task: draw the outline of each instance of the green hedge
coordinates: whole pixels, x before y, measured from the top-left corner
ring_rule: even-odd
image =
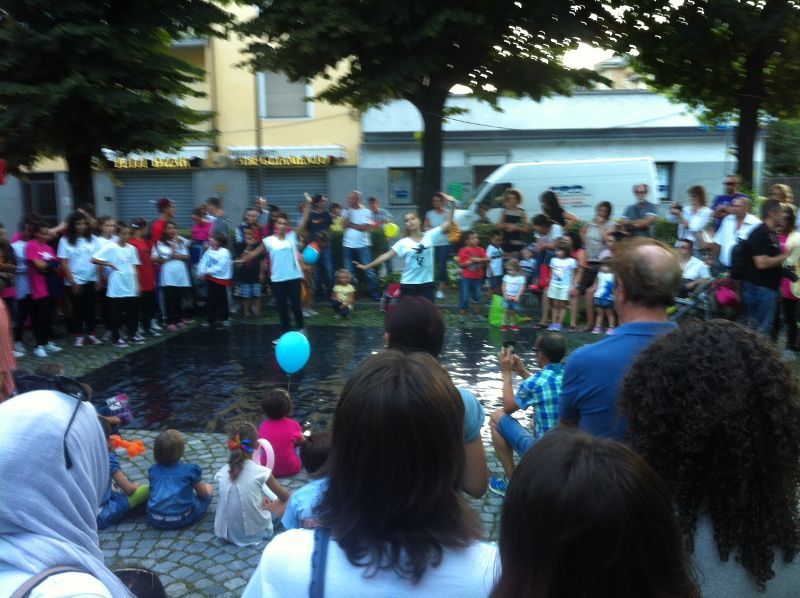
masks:
[[[660,217],[653,223],[652,232],[654,238],[667,244],[670,246],[674,246],[677,240],[678,228],[678,223],[669,221]]]

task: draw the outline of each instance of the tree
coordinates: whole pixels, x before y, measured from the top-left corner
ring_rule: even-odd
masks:
[[[197,36],[212,35],[216,26],[230,21],[229,15],[216,3],[204,0],[140,0],[136,2],[76,0],[0,0],[0,127],[5,137],[0,143],[0,155],[8,159],[13,170],[32,166],[39,158],[61,156],[67,161],[74,202],[93,202],[92,169],[93,159],[102,159],[103,147],[125,153],[175,149],[202,134],[192,127],[210,116],[177,104],[175,98],[200,95],[189,86],[203,78],[205,72],[171,55],[171,42],[190,31]]]
[[[736,137],[738,156],[737,171],[749,188],[753,185],[753,154],[761,116],[793,117],[800,113],[800,97],[794,91],[800,81],[800,11],[794,0],[762,0],[745,2],[737,0],[636,0],[632,2],[621,0],[615,4],[622,14],[623,36],[617,38],[616,49],[625,52],[635,48],[632,64],[639,71],[648,75],[651,86],[697,109],[710,120],[738,119]]]
[[[599,3],[590,0],[579,6],[559,0],[491,0],[458,0],[386,2],[382,0],[256,0],[260,14],[238,27],[242,33],[254,39],[247,47],[252,68],[284,72],[293,82],[322,75],[332,83],[316,99],[363,109],[398,99],[409,100],[419,111],[424,124],[422,193],[426,201],[441,185],[442,126],[449,91],[455,84],[469,85],[475,97],[495,104],[500,94],[527,95],[537,100],[552,94],[567,94],[575,85],[586,85],[601,78],[589,70],[567,70],[558,59],[581,39],[595,35],[595,24],[601,22]],[[346,69],[333,70],[344,64]]]

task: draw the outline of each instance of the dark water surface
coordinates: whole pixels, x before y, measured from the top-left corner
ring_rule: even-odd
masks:
[[[275,326],[236,325],[228,329],[212,330],[197,328],[126,356],[83,377],[93,388],[97,397],[126,392],[136,415],[131,428],[160,430],[169,427],[185,431],[225,431],[226,425],[236,419],[245,418],[258,425],[263,419],[259,401],[265,389],[275,385],[286,386],[288,379],[276,362],[272,342],[278,332]],[[383,331],[378,328],[312,327],[307,328],[312,354],[305,368],[290,378],[290,389],[294,404],[293,418],[305,426],[315,430],[328,428],[338,395],[348,377],[365,357],[384,348]],[[505,338],[497,328],[448,330],[441,361],[457,386],[466,386],[476,394],[489,412],[500,404],[501,379],[496,356]],[[530,370],[534,367],[534,335],[527,331],[513,336],[517,351]]]

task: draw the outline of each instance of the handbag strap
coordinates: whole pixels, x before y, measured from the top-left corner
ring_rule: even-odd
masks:
[[[73,566],[58,566],[44,570],[30,578],[24,583],[12,594],[10,598],[27,598],[32,590],[49,577],[60,574],[70,572],[87,573],[83,569]]]
[[[328,548],[331,532],[329,528],[323,527],[314,529],[314,549],[312,557],[312,562],[311,581],[309,587],[309,598],[323,598],[324,594],[325,578]]]

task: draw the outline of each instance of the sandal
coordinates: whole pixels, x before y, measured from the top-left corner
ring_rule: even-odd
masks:
[[[571,325],[569,328],[569,332],[574,333],[578,332],[578,327],[574,325]]]

